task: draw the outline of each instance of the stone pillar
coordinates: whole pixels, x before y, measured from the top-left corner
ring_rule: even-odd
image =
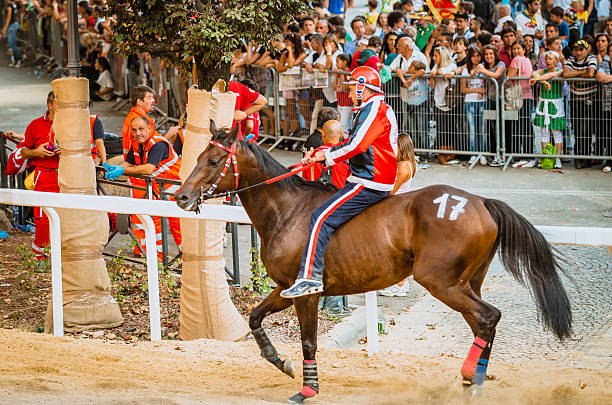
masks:
[[[120,325],[123,321],[118,305],[110,293],[110,283],[102,253],[109,231],[108,217],[106,213],[80,210],[57,209],[61,223],[64,331],[78,331],[97,328],[111,328]],[[56,141],[61,150],[58,173],[58,182],[61,193],[86,194],[96,195],[95,167],[91,155],[91,134],[88,105],[89,99],[88,79],[83,78],[66,78],[52,81],[57,105],[53,126]],[[49,302],[45,323],[45,332],[53,333],[52,302]]]
[[[242,340],[250,331],[248,326],[231,301],[225,273],[225,261],[223,255],[223,232],[224,222],[187,219],[181,219],[183,259],[182,282],[180,305],[180,337],[184,340],[203,338],[231,341]],[[192,87],[188,92],[187,121],[181,167],[179,175],[183,182],[195,168],[198,157],[207,146],[211,138],[210,128],[210,119],[214,120],[217,128],[231,127],[236,95],[232,93],[224,93],[225,82],[219,80],[211,92]],[[221,200],[213,201],[209,200],[206,204],[215,203],[221,204]]]

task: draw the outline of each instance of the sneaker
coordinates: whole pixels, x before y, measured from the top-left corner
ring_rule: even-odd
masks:
[[[487,164],[487,158],[485,156],[481,156],[479,161],[481,165],[486,166]]]
[[[490,162],[489,165],[493,167],[497,167],[502,166],[505,164],[504,160],[503,160],[499,158],[496,158]]]
[[[513,168],[521,168],[526,166],[529,162],[525,160],[522,160],[513,164],[512,165]]]
[[[602,172],[607,173],[611,171],[612,170],[611,166],[605,166],[602,170]]]
[[[323,292],[323,285],[321,281],[309,279],[297,279],[293,285],[289,289],[283,290],[280,294],[281,297],[290,299]]]
[[[21,60],[20,60],[13,64],[10,64],[9,67],[16,68],[20,68],[21,66],[21,62],[22,64]]]
[[[477,158],[477,156],[471,156],[468,162],[469,165],[471,165],[476,162]]]
[[[528,162],[528,163],[522,166],[522,167],[526,168],[530,168],[535,166],[536,165],[536,161],[535,159]]]
[[[558,158],[557,157],[554,167],[556,169],[561,169],[562,167],[562,163],[560,159]]]

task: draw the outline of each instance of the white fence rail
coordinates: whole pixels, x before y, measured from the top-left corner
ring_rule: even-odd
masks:
[[[72,209],[92,211],[109,212],[138,215],[145,227],[146,249],[146,255],[151,331],[151,340],[161,340],[161,329],[159,295],[158,266],[157,262],[155,230],[154,224],[150,216],[160,216],[251,223],[243,208],[216,204],[207,204],[203,205],[199,214],[182,210],[174,202],[168,201],[136,199],[125,197],[101,196],[40,192],[10,189],[0,189],[0,204],[42,207],[49,219],[50,229],[50,238],[54,335],[63,337],[63,312],[60,219],[55,208]]]
[[[56,336],[63,336],[63,320],[60,219],[55,209],[57,208],[129,214],[138,215],[145,226],[151,333],[151,340],[161,340],[161,328],[159,298],[158,270],[156,252],[155,230],[151,215],[159,216],[245,223],[250,224],[250,220],[242,207],[213,204],[204,204],[199,213],[184,211],[177,206],[175,202],[155,200],[136,200],[126,197],[84,195],[40,192],[0,188],[0,204],[4,204],[42,207],[49,218],[50,228],[53,314],[54,318],[54,332]],[[595,246],[612,246],[612,228],[536,226],[550,243]],[[376,291],[366,293],[367,332],[368,353],[372,354],[378,351],[378,328]]]

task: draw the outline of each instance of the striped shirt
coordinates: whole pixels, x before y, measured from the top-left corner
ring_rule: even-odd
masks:
[[[585,71],[589,69],[597,70],[597,60],[595,55],[589,54],[583,61],[579,61],[573,56],[569,57],[566,62],[565,68],[570,69],[576,71]],[[597,90],[597,82],[572,82],[570,87],[572,94],[579,95],[586,95],[595,93]]]

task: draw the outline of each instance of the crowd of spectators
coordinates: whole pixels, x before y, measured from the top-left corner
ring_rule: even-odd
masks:
[[[358,66],[371,66],[379,71],[384,82],[387,102],[395,109],[401,130],[410,133],[417,149],[460,150],[474,152],[469,163],[478,160],[482,164],[502,164],[480,154],[497,152],[495,120],[484,119],[484,110],[501,112],[497,105],[507,77],[524,77],[519,81],[506,83],[505,87],[520,86],[522,100],[515,119],[504,120],[506,154],[525,154],[542,153],[542,145],[553,143],[558,154],[591,155],[611,155],[611,135],[604,127],[612,116],[608,95],[612,90],[612,81],[609,52],[612,33],[612,17],[598,27],[598,11],[593,1],[527,0],[507,3],[490,0],[462,1],[454,15],[440,19],[418,0],[369,0],[366,12],[345,22],[343,5],[351,7],[348,2],[326,1],[322,4],[314,3],[313,13],[297,17],[285,27],[284,35],[268,50],[258,44],[245,44],[236,51],[231,72],[237,77],[252,77],[262,93],[272,93],[272,72],[288,75],[308,75],[327,71],[328,79],[313,85],[297,85],[282,92],[285,105],[281,112],[281,135],[299,137],[315,128],[313,121],[314,113],[324,106],[339,107],[344,131],[350,131],[352,112],[343,81],[346,73]],[[264,119],[265,132],[275,134],[272,110],[268,109]],[[591,166],[590,159],[576,160],[576,167]],[[447,152],[438,157],[443,164],[454,157]],[[534,167],[537,160],[519,162],[518,166]],[[600,83],[584,81],[578,79],[597,79]],[[558,158],[554,163],[559,167],[563,164]],[[571,78],[568,83],[563,84],[562,78]]]
[[[370,66],[380,71],[387,101],[396,111],[400,130],[410,133],[418,149],[473,151],[470,161],[484,164],[500,164],[491,158],[499,145],[499,129],[486,111],[496,111],[501,122],[500,96],[504,87],[517,87],[507,77],[525,77],[518,84],[522,100],[515,119],[503,119],[505,154],[542,153],[542,144],[552,143],[560,155],[612,155],[611,135],[604,129],[611,117],[612,69],[610,65],[612,18],[598,22],[598,14],[604,14],[598,0],[483,0],[461,1],[456,13],[441,19],[420,0],[369,0],[365,12],[346,22],[344,18],[354,2],[346,0],[313,0],[311,13],[294,17],[284,28],[284,34],[270,44],[245,43],[235,51],[231,69],[234,80],[251,79],[257,92],[272,97],[274,90],[274,74],[303,77],[302,85],[282,86],[280,120],[277,125],[273,104],[261,111],[262,133],[304,138],[316,128],[316,114],[325,106],[338,108],[344,132],[351,130],[353,112],[344,78],[356,66]],[[0,34],[7,37],[12,53],[12,66],[20,67],[23,56],[15,40],[16,31],[25,29],[37,16],[42,47],[57,58],[66,59],[66,0],[0,0],[4,16]],[[90,79],[92,99],[110,100],[118,80],[111,75],[108,55],[112,47],[108,19],[101,15],[105,8],[105,0],[85,0],[78,3],[80,45],[83,75]],[[128,59],[128,69],[148,73],[145,56]],[[450,152],[438,157],[443,164],[454,158]],[[578,167],[590,166],[590,159],[575,160]],[[518,166],[533,166],[537,161],[527,161]],[[579,79],[595,79],[600,83],[583,81]],[[54,51],[56,40],[62,45]],[[564,78],[571,80],[555,85]],[[556,60],[555,67],[547,63]]]

